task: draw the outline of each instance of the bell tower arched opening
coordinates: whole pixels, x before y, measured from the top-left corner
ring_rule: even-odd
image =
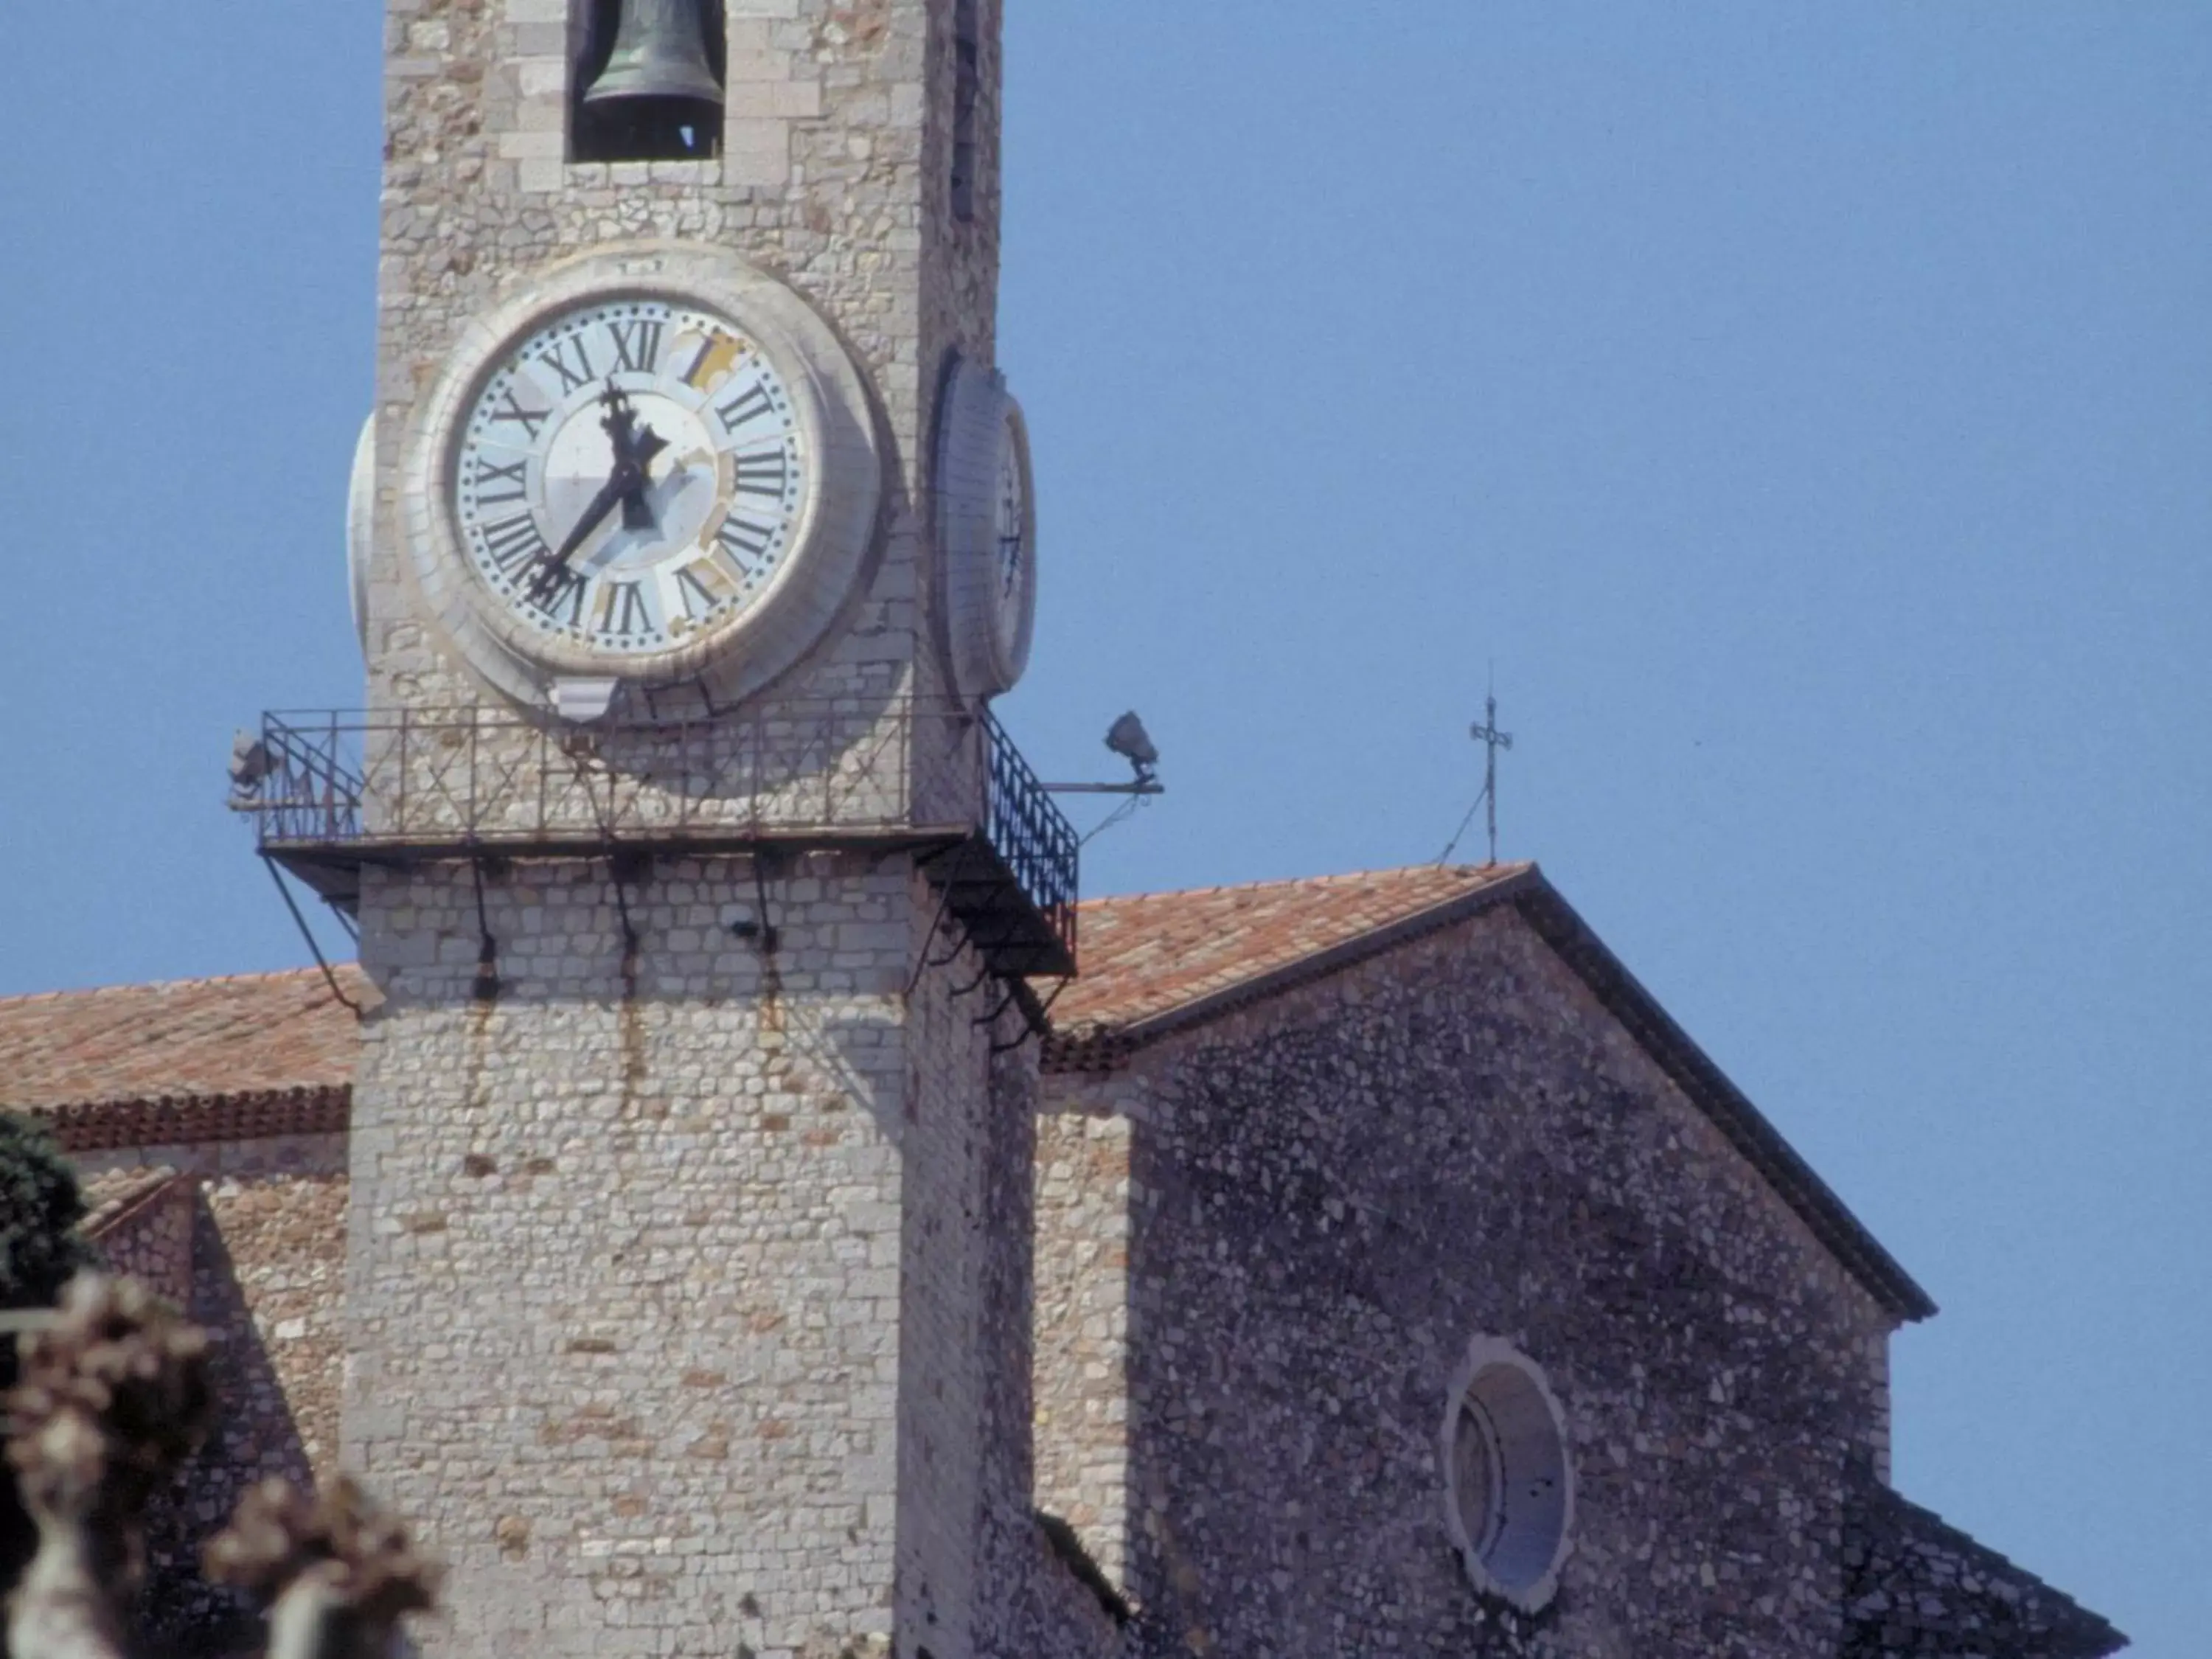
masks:
[[[716,0],[574,0],[570,33],[569,160],[582,162],[711,159],[721,151],[726,65],[726,40],[723,6]]]

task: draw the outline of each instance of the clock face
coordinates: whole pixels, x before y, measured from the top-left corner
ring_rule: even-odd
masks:
[[[477,578],[514,620],[525,647],[534,635],[571,657],[580,649],[621,673],[623,663],[702,641],[737,623],[769,593],[795,553],[813,465],[791,387],[758,340],[726,316],[672,299],[591,297],[548,317],[497,359],[461,416],[448,487],[458,543]]]
[[[946,647],[952,684],[966,696],[986,700],[1011,690],[1025,671],[1033,627],[1037,582],[1036,503],[1025,422],[1001,375],[979,364],[956,359],[944,387],[935,471]]]
[[[1011,407],[1000,425],[995,525],[997,554],[992,621],[1001,652],[1011,660],[1018,651],[1028,614],[1026,586],[1030,560],[1027,462]]]

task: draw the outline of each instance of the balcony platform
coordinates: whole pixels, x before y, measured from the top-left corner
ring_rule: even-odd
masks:
[[[909,698],[889,703],[848,700],[778,703],[714,720],[593,730],[533,723],[501,710],[282,713],[264,716],[255,769],[231,804],[256,819],[258,852],[342,912],[356,911],[364,868],[606,859],[624,875],[660,859],[847,851],[872,856],[910,855],[993,974],[1009,981],[1074,975],[1079,837],[988,711]]]

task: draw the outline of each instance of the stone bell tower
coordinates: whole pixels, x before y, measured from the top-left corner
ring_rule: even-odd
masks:
[[[998,253],[999,0],[389,0],[378,401],[356,471],[352,556],[369,684],[366,712],[270,722],[263,846],[359,920],[362,963],[377,986],[354,1096],[344,1454],[451,1565],[440,1654],[963,1656],[1000,1650],[1029,1541],[1026,1328],[1030,976],[1072,972],[1074,840],[986,711],[1026,656],[1033,527],[1020,421],[992,366]]]

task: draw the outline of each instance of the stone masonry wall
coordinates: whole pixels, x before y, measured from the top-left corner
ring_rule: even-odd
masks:
[[[251,1609],[246,1599],[206,1584],[198,1573],[199,1550],[229,1518],[243,1492],[260,1480],[276,1475],[306,1489],[337,1467],[343,1356],[341,1297],[347,1185],[343,1173],[319,1171],[258,1178],[218,1177],[205,1182],[196,1194],[190,1317],[209,1333],[216,1410],[208,1439],[184,1473],[149,1542],[161,1571],[149,1590],[150,1625],[173,1640],[247,1626]]]
[[[250,1609],[241,1599],[207,1585],[199,1575],[199,1550],[252,1483],[273,1474],[305,1485],[337,1465],[343,1356],[343,1284],[347,1191],[344,1136],[325,1135],[127,1149],[81,1155],[72,1160],[82,1172],[162,1166],[178,1169],[182,1178],[100,1240],[112,1268],[138,1276],[208,1331],[216,1411],[210,1437],[149,1519],[146,1622],[159,1640],[191,1648],[244,1625]]]
[[[232,1382],[225,1391],[220,1452],[227,1463],[287,1474],[329,1473],[337,1466],[342,1382],[343,1255],[348,1188],[343,1174],[330,1170],[250,1180],[221,1177],[205,1185],[195,1261],[193,1316],[214,1333],[220,1372]]]
[[[2106,1621],[1996,1553],[1899,1496],[1879,1480],[1866,1477],[1853,1483],[1847,1507],[1844,1546],[1848,1626],[1840,1659],[2100,1659],[2126,1645],[2126,1638]]]
[[[102,1241],[118,1270],[139,1273],[210,1330],[215,1341],[224,1424],[218,1455],[251,1470],[288,1473],[333,1468],[338,1448],[347,1170],[346,1136],[331,1134],[137,1148],[79,1155],[71,1160],[82,1172],[167,1165],[185,1176],[163,1201],[157,1263],[140,1241]]]
[[[99,1230],[94,1240],[106,1271],[137,1279],[158,1296],[181,1308],[188,1304],[191,1293],[196,1187],[190,1177],[173,1178]]]
[[[925,1647],[938,1659],[965,1659],[972,1654],[988,1586],[981,1581],[981,1550],[987,1513],[1000,1494],[983,1408],[987,1390],[998,1384],[988,1346],[985,1288],[994,1250],[1001,1249],[986,1199],[994,1157],[1004,1155],[986,1085],[992,1030],[973,1023],[1000,994],[988,981],[963,999],[952,994],[977,978],[973,957],[963,950],[951,963],[925,974],[908,1000],[902,1259],[905,1321],[901,1330],[898,1602],[901,1659]],[[914,949],[931,944],[922,935],[935,909],[920,895]]]
[[[1871,1352],[1885,1341],[1888,1320],[1517,916],[1500,910],[1141,1053],[1121,1079],[1052,1079],[1062,1107],[1124,1113],[1131,1134],[1126,1481],[1079,1482],[1081,1501],[1131,1516],[1124,1574],[1139,1616],[1133,1651],[1163,1656],[1577,1655],[1577,1659],[1831,1659],[1841,1640],[1843,1472],[1882,1431]],[[1437,1449],[1451,1370],[1477,1333],[1509,1339],[1544,1366],[1568,1416],[1577,1487],[1576,1546],[1553,1607],[1529,1619],[1475,1596],[1449,1546]],[[1071,1203],[1042,1225],[1041,1255],[1081,1246],[1060,1230],[1088,1212]],[[1041,1336],[1039,1354],[1082,1352],[1066,1332]],[[1055,1454],[1070,1468],[1097,1452],[1097,1440]]]
[[[1036,1270],[1034,1186],[1039,1093],[1035,1043],[1025,1040],[1019,1011],[1007,1010],[988,1030],[997,1052],[988,1058],[990,1086],[985,1128],[986,1158],[976,1224],[985,1240],[980,1291],[983,1390],[979,1429],[987,1481],[977,1576],[983,1588],[975,1652],[989,1659],[1101,1659],[1121,1653],[1121,1631],[1092,1587],[1081,1581],[1048,1540],[1037,1517],[1032,1352],[1036,1323],[1033,1295]],[[945,1649],[933,1649],[937,1659],[952,1659]]]
[[[355,1107],[349,1284],[348,1454],[453,1563],[453,1620],[429,1645],[453,1653],[817,1656],[878,1650],[892,1630],[902,1364],[902,1139],[910,1087],[902,1004],[915,937],[910,877],[900,864],[826,855],[766,875],[776,951],[732,936],[726,923],[756,907],[754,874],[741,860],[665,864],[623,890],[639,939],[629,952],[606,866],[520,866],[484,895],[498,951],[494,994],[480,999],[475,899],[465,872],[441,868],[378,882],[364,905],[363,957],[387,999],[368,1022]]]
[[[164,1144],[72,1154],[70,1160],[82,1176],[92,1176],[112,1170],[165,1166],[202,1180],[228,1178],[243,1182],[291,1176],[342,1174],[346,1167],[346,1138],[341,1133],[272,1137],[256,1139]]]
[[[1036,1050],[1001,982],[984,977],[971,948],[919,976],[907,999],[907,1091],[900,1145],[902,1167],[898,1465],[897,1644],[898,1659],[1077,1659],[1112,1650],[1094,1645],[1101,1609],[1044,1546],[1032,1514],[1030,1170],[1035,1151]],[[951,933],[926,936],[936,907],[918,881],[913,896],[915,960],[943,957]]]
[[[1037,1505],[1070,1522],[1110,1582],[1126,1584],[1128,1261],[1130,1121],[1122,1115],[1049,1109],[1039,1119],[1035,1166],[1036,1231],[1035,1370]],[[1047,1099],[1064,1098],[1068,1092],[1055,1079]],[[1108,1093],[1112,1085],[1101,1079],[1085,1095]]]
[[[952,210],[951,185],[956,102],[960,76],[954,0],[941,0],[932,12],[921,168],[922,248],[920,322],[922,416],[915,443],[925,477],[933,479],[937,401],[955,356],[984,365],[995,364],[1001,201],[1002,0],[975,0],[977,45],[975,131],[978,148],[972,214],[963,220]],[[925,647],[916,651],[915,688],[925,696],[949,695],[946,621],[939,580],[922,581],[918,594],[926,623]],[[915,493],[933,546],[934,498],[926,487]]]

